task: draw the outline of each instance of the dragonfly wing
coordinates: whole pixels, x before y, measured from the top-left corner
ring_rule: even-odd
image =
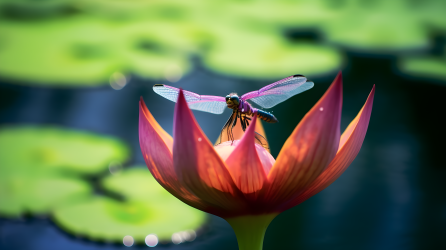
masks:
[[[189,106],[191,109],[203,111],[216,114],[222,114],[227,106],[226,102],[224,97],[212,96],[201,96],[201,100],[198,101],[188,102]]]
[[[272,84],[268,85],[257,91],[250,92],[240,97],[245,100],[249,100],[255,103],[264,108],[270,108],[288,99],[293,96],[298,94],[311,88],[314,86],[314,82],[307,81],[305,77],[301,75],[296,75],[281,80]]]
[[[184,95],[186,100],[188,104],[191,109],[203,111],[216,114],[222,114],[226,107],[225,97],[203,95],[199,95],[195,93],[188,91],[183,90]],[[176,102],[178,98],[179,93],[179,89],[171,86],[161,84],[157,84],[153,86],[154,92],[171,101]]]
[[[265,108],[270,108],[292,97],[293,96],[312,88],[314,86],[314,82],[309,81],[297,86],[292,86],[295,88],[290,88],[286,87],[268,90],[265,94],[251,99],[250,100],[262,107]]]
[[[153,86],[153,88],[154,92],[171,101],[176,102],[178,98],[179,93],[179,89],[171,86],[161,84],[157,84]],[[197,94],[189,91],[183,91],[185,98],[187,102],[199,101],[201,96]]]

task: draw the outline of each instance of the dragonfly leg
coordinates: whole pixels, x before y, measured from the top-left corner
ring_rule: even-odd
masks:
[[[255,138],[258,143],[259,144],[266,149],[269,149],[266,138],[260,134],[256,132],[255,133]]]
[[[234,112],[229,118],[223,127],[221,131],[219,143],[218,144],[222,143],[223,132],[224,132],[226,128],[227,135],[229,140],[231,140],[232,132],[232,130],[230,134],[229,131],[227,129],[231,127],[230,125],[233,124],[234,116]]]
[[[231,145],[233,144],[234,140],[234,138],[232,130],[235,125],[236,125],[238,114],[238,112],[234,111],[230,119],[231,119],[226,128],[227,130],[228,139],[232,142]],[[232,126],[229,125],[233,124],[232,125]]]
[[[239,116],[238,112],[237,114],[232,125],[232,129],[233,128],[236,126],[238,117],[239,117]]]
[[[233,127],[229,126],[225,129],[227,129],[228,139],[232,142],[231,144],[231,146],[234,140],[234,137],[232,132],[232,128]]]
[[[244,117],[240,117],[240,119],[243,131],[246,131],[246,122],[245,117],[247,116],[242,116]]]

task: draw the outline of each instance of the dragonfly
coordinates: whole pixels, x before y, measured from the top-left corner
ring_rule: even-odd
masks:
[[[230,141],[234,142],[234,137],[232,131],[239,120],[243,131],[246,131],[252,116],[256,115],[262,120],[269,123],[278,123],[277,119],[272,113],[253,107],[253,103],[264,109],[269,109],[286,100],[296,95],[312,88],[315,84],[311,81],[308,81],[304,75],[293,75],[268,85],[258,90],[252,91],[240,96],[235,93],[229,93],[226,97],[205,95],[201,95],[188,91],[183,90],[184,95],[190,109],[202,111],[217,114],[222,114],[226,108],[232,109],[232,113],[223,127],[221,131],[220,137],[216,144],[221,143],[221,139],[225,131]],[[180,89],[163,84],[155,84],[153,87],[154,92],[171,101],[175,102],[177,101]],[[267,149],[267,140],[263,136],[256,132],[256,143],[261,145]]]

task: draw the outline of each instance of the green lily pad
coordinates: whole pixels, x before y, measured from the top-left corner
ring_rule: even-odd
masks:
[[[102,186],[109,191],[123,196],[125,201],[118,201],[104,197],[97,197],[88,201],[56,209],[54,213],[54,218],[57,223],[66,230],[77,235],[82,235],[94,240],[112,241],[119,242],[127,235],[132,236],[136,242],[144,242],[145,237],[150,234],[156,234],[159,240],[168,241],[174,233],[197,229],[206,222],[206,214],[183,203],[167,192],[159,185],[146,168],[131,168],[123,171],[116,175],[105,178],[102,182]]]
[[[416,16],[412,14],[412,10],[405,8],[404,3],[396,1],[388,1],[376,6],[360,5],[351,4],[340,12],[340,17],[323,25],[322,29],[325,33],[328,40],[333,43],[356,50],[377,52],[392,53],[410,50],[426,49],[429,45],[429,39],[427,30]]]
[[[61,172],[67,172],[92,175],[99,173],[107,169],[111,162],[124,162],[129,156],[129,149],[121,142],[115,139],[90,133],[52,127],[43,127],[22,126],[18,127],[6,127],[0,128],[0,165],[2,169],[8,169],[13,172],[24,173]]]
[[[69,15],[76,12],[76,6],[72,0],[47,0],[43,1],[21,0],[2,0],[0,3],[0,11],[2,17],[10,19],[29,20],[34,20],[64,16]]]
[[[398,69],[403,73],[410,76],[414,77],[418,77],[443,81],[446,81],[446,57],[441,58],[439,57],[408,57],[399,59],[398,64]]]
[[[252,78],[263,78],[272,79],[285,76],[283,75],[303,74],[309,76],[331,73],[340,69],[343,63],[343,56],[337,49],[327,46],[319,45],[308,43],[298,43],[292,44],[268,33],[241,31],[243,30],[229,30],[230,35],[219,37],[219,41],[203,58],[205,65],[214,71],[221,73]]]
[[[195,40],[197,39],[195,33],[200,34],[199,31],[179,22],[163,22],[148,20],[128,23],[121,28],[120,35],[125,38],[120,43],[119,48],[121,52],[122,59],[127,63],[127,70],[142,77],[159,79],[166,77],[166,70],[170,67],[175,67],[179,69],[183,75],[190,71],[192,66],[188,56],[198,50]]]
[[[16,217],[26,213],[47,214],[57,207],[70,205],[86,198],[90,197],[92,190],[89,184],[81,180],[68,177],[53,175],[44,175],[36,174],[32,175],[24,173],[12,173],[3,170],[3,164],[0,173],[0,214],[9,217]]]
[[[54,86],[94,86],[104,84],[113,73],[122,69],[122,63],[116,58],[113,46],[108,42],[111,38],[110,28],[102,22],[89,22],[83,19],[71,18],[66,20],[54,21],[48,20],[32,23],[13,22],[3,21],[0,31],[3,41],[0,50],[0,73],[3,77],[32,82],[33,83]]]
[[[231,13],[231,19],[235,14],[245,19],[246,22],[255,22],[257,25],[279,27],[291,27],[295,28],[312,27],[317,27],[321,24],[331,21],[336,18],[339,11],[329,7],[321,1],[288,1],[279,0],[275,1],[224,1],[217,3],[223,5],[226,13]]]
[[[432,29],[435,31],[441,31],[446,32],[446,15],[444,15],[444,11],[446,8],[446,1],[440,0],[430,0],[432,1],[412,2],[411,3],[414,11],[410,14],[415,14],[422,24],[423,23],[428,29]]]
[[[117,175],[109,176],[101,180],[101,186],[106,190],[115,194],[125,197],[126,200],[149,201],[155,199],[159,200],[162,199],[166,199],[170,200],[173,196],[169,193],[160,185],[154,179],[152,175],[145,166],[140,166],[121,171]]]
[[[358,50],[381,51],[396,51],[396,52],[408,50],[425,49],[429,46],[429,42],[426,30],[421,27],[416,21],[411,22],[407,20],[402,21],[400,20],[384,20],[378,17],[376,19],[372,18],[365,20],[359,20],[356,22],[351,22],[339,24],[334,24],[340,26],[334,26],[327,30],[328,36],[327,34],[328,40],[337,44]]]
[[[74,17],[67,18],[56,21],[48,20],[30,23],[25,22],[3,21],[0,27],[0,76],[23,81],[19,83],[55,86],[94,86],[107,84],[110,77],[116,72],[120,72],[124,74],[137,74],[143,77],[154,78],[164,78],[166,68],[173,65],[181,70],[185,75],[191,68],[187,49],[178,46],[182,45],[192,47],[185,39],[173,39],[176,30],[183,30],[175,25],[170,25],[170,29],[162,30],[169,25],[163,25],[155,21],[114,22],[103,19],[79,15]],[[161,34],[166,31],[172,35],[166,36]]]
[[[192,8],[200,4],[200,1],[162,0],[138,1],[127,1],[91,0],[83,0],[80,5],[83,12],[93,15],[117,21],[135,20],[138,19],[179,20],[183,21],[189,19],[193,14]]]

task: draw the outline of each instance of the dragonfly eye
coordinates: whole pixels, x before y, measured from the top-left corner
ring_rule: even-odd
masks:
[[[231,96],[231,100],[236,103],[239,103],[239,97],[237,96]]]
[[[230,97],[228,94],[226,97],[226,101],[227,101],[231,98]]]

